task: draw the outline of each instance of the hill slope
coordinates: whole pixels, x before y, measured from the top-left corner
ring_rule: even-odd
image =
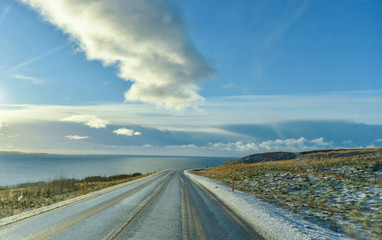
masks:
[[[216,167],[203,170],[194,173],[212,178],[227,186],[232,185],[232,179],[235,179],[236,188],[254,195],[258,198],[298,214],[310,221],[337,232],[359,239],[382,239],[382,148],[374,149],[338,150],[315,151],[296,153],[289,153],[281,152],[256,154],[231,161]]]
[[[248,164],[260,162],[280,161],[296,159],[300,160],[309,159],[322,159],[322,158],[326,159],[339,158],[369,154],[382,154],[382,148],[374,148],[372,149],[347,149],[325,150],[320,150],[300,152],[274,152],[260,153],[247,156],[224,163],[223,165]]]

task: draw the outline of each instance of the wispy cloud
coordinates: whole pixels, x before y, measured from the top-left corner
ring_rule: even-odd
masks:
[[[151,105],[135,104],[119,104],[79,106],[33,105],[0,105],[0,120],[4,123],[36,121],[56,121],[60,120],[85,123],[88,125],[104,127],[110,122],[119,126],[140,126],[179,131],[201,131],[216,132],[224,126],[234,124],[266,124],[290,121],[311,121],[322,120],[331,121],[336,120],[370,124],[382,124],[382,111],[378,111],[382,103],[381,91],[373,93],[339,93],[315,95],[277,96],[239,96],[215,98],[211,98],[198,108],[180,112],[173,110],[164,111]]]
[[[228,90],[232,89],[235,85],[236,84],[230,83],[225,85],[224,85],[219,89],[222,90]]]
[[[18,134],[13,134],[15,135],[9,135],[6,137],[11,138],[15,138],[19,136]]]
[[[137,132],[131,129],[121,128],[115,130],[112,132],[118,135],[134,136],[138,136],[142,134],[139,132]]]
[[[23,80],[28,81],[35,85],[43,85],[44,83],[45,82],[40,79],[34,77],[19,75],[14,75],[13,78]]]
[[[131,0],[127,1],[119,0],[108,1],[94,0],[58,0],[54,1],[36,0],[20,0],[39,12],[45,20],[56,26],[69,35],[79,46],[80,50],[84,51],[89,60],[100,60],[106,65],[115,64],[119,65],[119,76],[125,80],[134,82],[131,88],[125,92],[125,101],[140,101],[170,108],[181,109],[204,99],[198,94],[197,83],[206,77],[213,76],[213,72],[206,64],[203,58],[194,48],[190,42],[178,11],[168,1],[162,0],[153,1],[149,0]]]
[[[60,121],[67,122],[71,122],[84,123],[84,125],[86,125],[92,128],[105,128],[109,122],[106,120],[101,119],[91,115],[75,115],[68,117],[60,120]]]
[[[78,140],[87,139],[88,137],[89,136],[85,136],[73,135],[69,135],[65,137],[71,140]]]
[[[65,44],[51,49],[36,56],[26,60],[16,65],[10,69],[9,68],[8,72],[12,72],[22,68],[42,59],[60,51],[65,48],[68,44]]]
[[[6,16],[9,12],[11,9],[11,4],[10,4],[6,6],[3,10],[0,16],[0,24],[1,24],[3,20],[4,20]]]
[[[302,0],[304,1],[289,1],[282,12],[278,14],[279,18],[275,20],[273,20],[272,24],[273,30],[270,32],[265,41],[265,45],[268,46],[272,45],[275,42],[281,39],[285,34],[297,20],[298,20],[304,15],[307,10],[309,5],[309,1],[308,1]]]

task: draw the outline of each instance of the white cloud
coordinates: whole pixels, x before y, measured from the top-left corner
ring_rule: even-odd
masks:
[[[370,144],[365,147],[367,148],[377,148],[377,146],[373,144]]]
[[[91,115],[103,119],[107,119],[114,124],[120,126],[136,125],[174,131],[200,131],[212,133],[226,133],[221,131],[221,126],[236,124],[267,124],[290,121],[314,121],[318,120],[335,121],[343,121],[382,125],[382,111],[377,111],[382,105],[382,90],[356,93],[339,93],[315,95],[282,96],[278,95],[274,96],[237,96],[213,98],[208,99],[199,109],[190,109],[186,111],[164,110],[151,105],[135,103],[125,104],[107,104],[78,106],[50,105],[30,105],[26,104],[20,105],[0,105],[0,120],[4,123],[43,121],[55,121],[69,117],[68,113],[75,115]]]
[[[326,142],[325,143],[324,138],[317,138],[312,140],[308,140],[303,137],[301,137],[297,139],[292,138],[283,140],[281,139],[266,141],[263,142],[258,145],[260,149],[272,151],[298,151],[311,150],[329,146],[333,144],[333,142]]]
[[[174,145],[166,146],[166,148],[173,149],[178,149],[176,148],[185,149],[199,149],[199,147],[194,144],[188,144],[186,145]]]
[[[258,151],[259,149],[255,143],[244,143],[241,141],[236,141],[238,142],[226,143],[221,142],[215,143],[209,143],[207,146],[207,148],[214,149],[230,151],[236,151],[240,152],[251,151]]]
[[[8,127],[8,124],[5,124],[0,121],[0,130],[3,128]]]
[[[294,149],[302,148],[307,141],[304,137],[300,137],[302,138],[294,139],[293,138],[289,139],[281,140],[281,139],[265,141],[259,144],[259,146],[261,149],[265,149],[269,151],[286,149],[290,150],[291,149],[296,150]]]
[[[86,139],[89,137],[87,136],[83,136],[73,135],[69,135],[65,137],[71,140],[79,140]]]
[[[198,88],[196,84],[204,78],[214,74],[206,65],[203,59],[190,43],[180,16],[172,5],[164,0],[153,1],[149,0],[111,0],[107,1],[99,0],[57,0],[53,1],[39,0],[20,0],[39,12],[43,18],[69,35],[79,45],[79,49],[84,52],[89,60],[100,60],[106,65],[115,64],[119,65],[119,77],[134,83],[129,90],[125,92],[125,101],[136,101],[150,103],[170,108],[181,109],[204,99],[197,94]]]
[[[45,82],[37,78],[28,76],[19,75],[15,75],[12,77],[17,79],[24,80],[25,80],[30,82],[35,85],[43,85],[44,83]]]
[[[242,141],[230,142],[212,142],[205,145],[199,146],[194,144],[182,145],[172,145],[163,147],[148,145],[143,146],[149,148],[153,150],[159,151],[162,149],[181,150],[182,153],[188,153],[195,154],[195,153],[219,156],[243,156],[256,153],[279,151],[297,152],[311,150],[321,149],[326,146],[332,144],[332,142],[325,142],[323,138],[320,138],[309,140],[303,137],[295,139],[294,138],[288,139],[279,139],[254,143],[256,142],[246,142]]]
[[[60,121],[67,122],[73,122],[84,123],[84,125],[86,125],[92,128],[105,128],[109,122],[106,120],[101,119],[96,117],[97,116],[89,115],[75,115],[68,117],[60,120]]]
[[[318,146],[327,146],[333,143],[331,142],[325,142],[323,137],[319,138],[311,140],[311,144],[312,143]]]
[[[325,142],[323,138],[317,138],[312,140],[308,140],[303,137],[296,139],[292,138],[288,139],[280,139],[265,141],[258,143],[251,142],[245,143],[242,141],[227,143],[220,142],[216,143],[210,143],[204,148],[214,149],[222,151],[229,151],[242,152],[253,153],[258,152],[281,151],[292,151],[296,152],[308,150],[318,149],[323,147],[330,146],[334,142]]]
[[[11,138],[15,138],[19,136],[18,134],[13,134],[15,135],[9,135],[6,137]]]
[[[113,131],[113,132],[118,135],[134,136],[137,136],[142,134],[139,132],[135,132],[134,130],[125,128],[120,128]]]
[[[352,140],[346,140],[341,143],[343,144],[347,144],[345,145],[353,144]]]
[[[382,139],[375,139],[375,140],[368,144],[366,148],[377,148],[382,146],[381,143],[382,145]]]

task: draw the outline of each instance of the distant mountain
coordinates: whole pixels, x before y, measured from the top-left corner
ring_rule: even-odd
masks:
[[[260,162],[279,161],[296,159],[300,160],[307,159],[316,159],[318,160],[322,158],[335,158],[344,157],[355,156],[373,153],[378,154],[382,154],[382,148],[372,148],[370,149],[345,149],[323,150],[319,150],[300,152],[273,152],[261,153],[250,155],[237,159],[224,163],[223,165],[248,164]]]
[[[48,153],[40,153],[30,152],[14,151],[0,151],[0,154],[36,154],[41,155],[46,154]]]

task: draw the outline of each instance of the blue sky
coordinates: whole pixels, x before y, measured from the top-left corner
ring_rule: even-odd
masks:
[[[257,152],[274,151],[300,151],[312,149],[373,147],[382,147],[382,6],[382,2],[377,0],[354,0],[268,1],[262,0],[244,1],[148,1],[88,1],[61,0],[48,3],[42,0],[1,0],[0,5],[0,150],[65,153],[100,153],[241,156]]]

